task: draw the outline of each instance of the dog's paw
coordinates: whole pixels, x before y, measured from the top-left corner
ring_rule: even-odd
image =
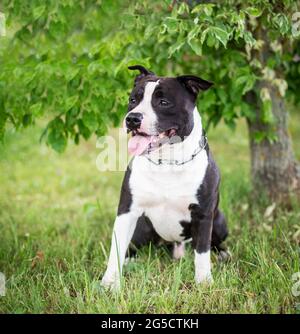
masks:
[[[136,261],[136,257],[126,257],[124,263],[125,266],[132,264],[130,263],[135,263]]]
[[[100,286],[106,289],[108,289],[116,292],[120,291],[121,286],[120,281],[119,275],[115,274],[113,275],[109,275],[105,274],[101,281]]]
[[[213,278],[211,274],[211,272],[208,272],[204,273],[199,273],[196,275],[195,276],[195,280],[196,284],[198,284],[207,285],[205,284],[211,285],[213,282]]]
[[[185,251],[185,247],[184,243],[177,243],[175,242],[173,246],[173,249],[172,256],[174,260],[179,260],[184,257]]]
[[[226,263],[231,261],[232,257],[232,255],[229,250],[221,250],[219,253],[217,258],[219,263]]]

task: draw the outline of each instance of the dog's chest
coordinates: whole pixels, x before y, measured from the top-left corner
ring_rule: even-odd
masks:
[[[130,186],[133,198],[133,205],[142,210],[151,221],[156,232],[166,241],[180,241],[184,240],[183,227],[180,222],[189,222],[191,218],[189,209],[188,208],[191,203],[197,203],[197,192],[203,181],[207,164],[200,166],[200,164],[192,164],[176,171],[171,169],[166,172],[162,172],[154,170],[148,172],[139,168],[139,164],[133,165],[132,172],[130,179]]]

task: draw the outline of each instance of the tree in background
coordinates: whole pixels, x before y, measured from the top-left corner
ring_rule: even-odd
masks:
[[[214,1],[82,1],[69,0],[44,2],[40,1],[4,0],[1,10],[7,15],[8,37],[0,39],[0,136],[4,134],[5,128],[9,122],[17,128],[33,124],[36,118],[45,115],[53,115],[44,133],[47,142],[59,152],[63,151],[70,137],[78,143],[81,136],[87,139],[94,133],[103,135],[109,126],[118,124],[125,112],[131,80],[126,66],[138,63],[148,66],[158,74],[178,75],[190,73],[201,76],[214,82],[214,88],[202,95],[198,102],[199,110],[204,116],[207,127],[222,120],[233,129],[238,118],[246,118],[249,130],[253,189],[264,190],[274,199],[287,200],[289,193],[300,192],[300,168],[294,156],[287,128],[287,116],[286,99],[296,104],[298,100],[300,66],[298,53],[300,29],[299,1],[284,0],[280,1],[255,0],[251,1],[234,0]]]

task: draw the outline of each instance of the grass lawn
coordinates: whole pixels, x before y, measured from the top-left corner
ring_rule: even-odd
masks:
[[[6,275],[6,295],[0,298],[0,313],[216,313],[300,313],[300,298],[292,295],[293,273],[299,272],[300,205],[296,203],[293,211],[285,212],[276,207],[270,215],[265,209],[273,203],[263,200],[258,203],[252,201],[250,193],[248,145],[246,125],[240,122],[237,129],[233,133],[222,124],[209,132],[209,143],[222,173],[221,206],[229,221],[230,236],[227,242],[233,255],[231,263],[220,265],[213,257],[213,270],[214,282],[212,286],[195,286],[192,250],[188,249],[185,258],[178,262],[173,261],[166,250],[146,248],[140,251],[138,259],[125,267],[124,290],[118,295],[98,289],[98,281],[104,272],[110,244],[110,240],[123,172],[100,173],[94,165],[99,152],[93,139],[78,146],[70,144],[65,154],[59,155],[43,144],[39,144],[41,126],[8,135],[4,146],[0,145],[0,271]],[[295,144],[295,149],[300,159],[300,116],[294,116],[290,126]]]

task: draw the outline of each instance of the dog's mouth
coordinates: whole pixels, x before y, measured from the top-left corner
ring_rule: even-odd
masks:
[[[166,130],[155,135],[151,135],[141,131],[137,130],[131,130],[133,131],[127,130],[127,131],[132,133],[132,137],[130,139],[128,143],[128,147],[129,153],[135,155],[139,155],[150,152],[156,149],[162,145],[169,142],[172,137],[176,136],[177,132],[176,128],[171,128]]]

